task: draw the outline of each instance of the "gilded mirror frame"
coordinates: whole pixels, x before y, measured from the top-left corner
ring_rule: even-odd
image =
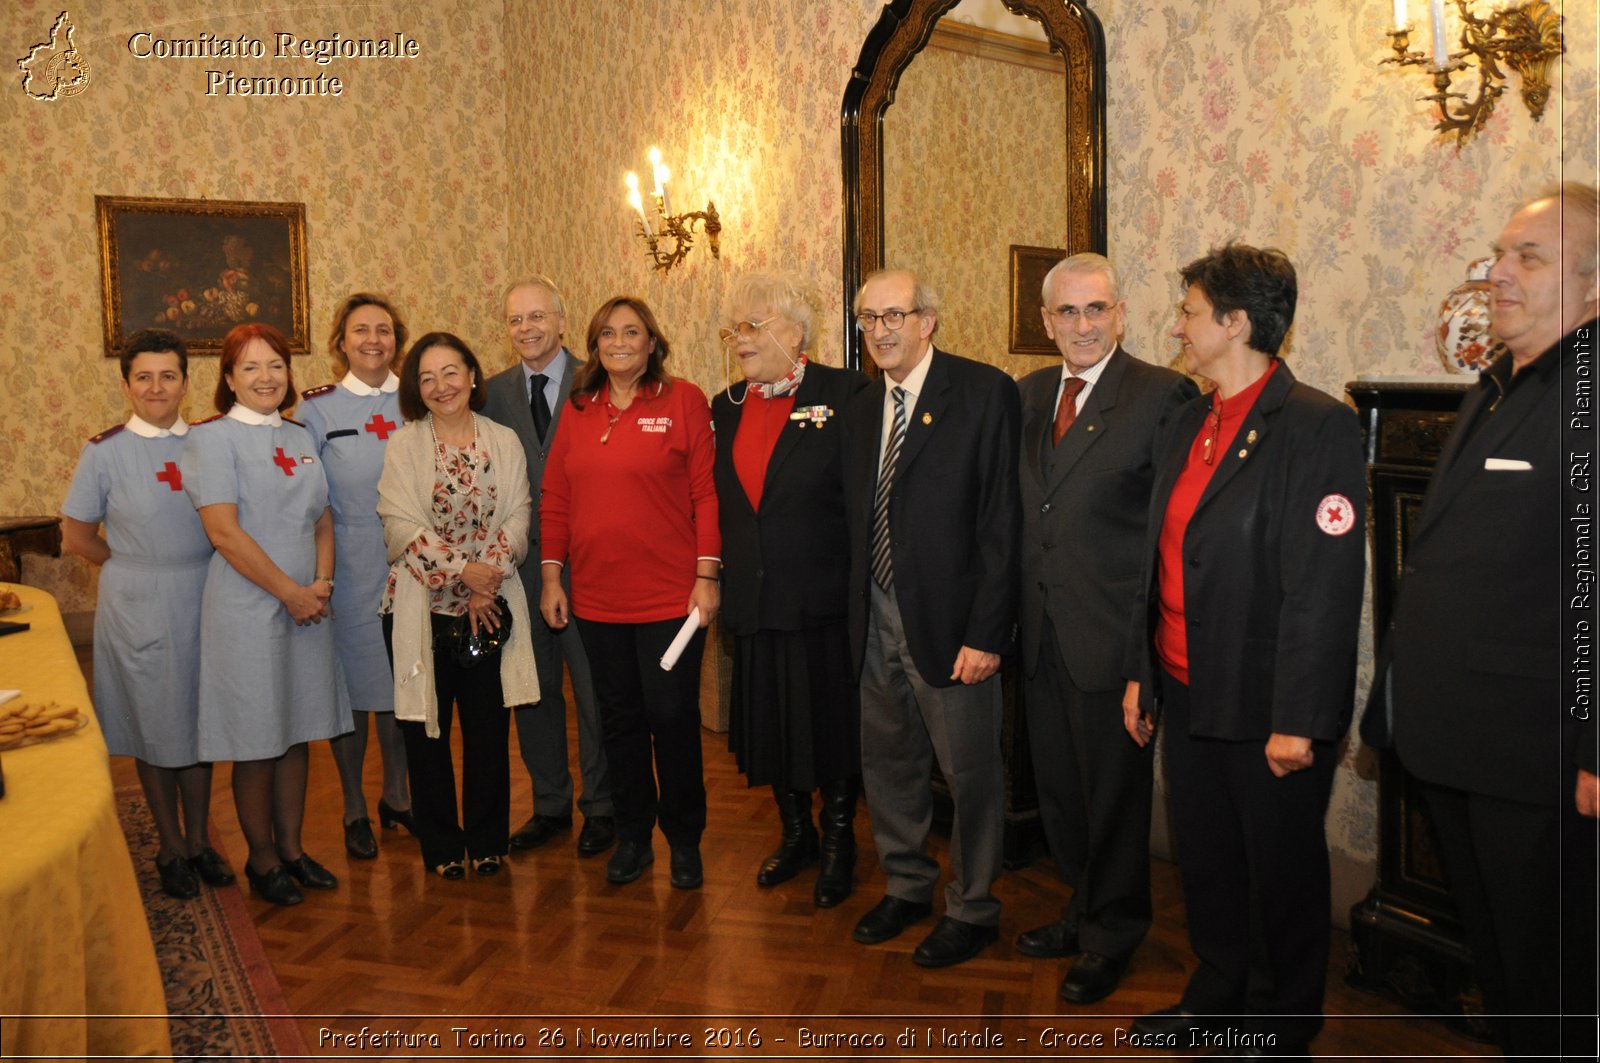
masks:
[[[844,94],[841,111],[844,220],[843,303],[845,311],[843,352],[846,366],[863,368],[861,341],[848,311],[862,278],[883,265],[883,122],[904,71],[927,43],[939,18],[960,0],[890,0],[867,37]],[[1053,50],[1064,57],[1066,80],[1065,126],[1067,151],[1063,174],[1068,205],[1067,252],[1106,251],[1106,115],[1104,35],[1098,17],[1079,0],[1001,0],[1008,11],[1040,22]]]

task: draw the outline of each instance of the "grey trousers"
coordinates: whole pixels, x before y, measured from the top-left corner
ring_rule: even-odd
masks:
[[[515,708],[516,729],[520,754],[532,782],[535,814],[563,817],[572,815],[574,784],[568,759],[566,707],[562,681],[562,660],[570,671],[577,716],[582,794],[577,803],[585,817],[614,815],[603,740],[589,664],[575,622],[560,632],[548,628],[536,610],[531,610],[531,631],[542,697],[539,703]]]
[[[999,676],[975,685],[932,687],[918,672],[907,649],[898,603],[893,594],[874,585],[861,684],[861,749],[863,781],[874,840],[890,896],[917,902],[931,902],[941,869],[925,849],[934,807],[930,782],[935,759],[951,791],[954,807],[949,883],[945,887],[946,915],[975,925],[997,925],[1000,905],[990,889],[1001,871],[1004,798],[1003,767],[1000,744],[1002,704]]]

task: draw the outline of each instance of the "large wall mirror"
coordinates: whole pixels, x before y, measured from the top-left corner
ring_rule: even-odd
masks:
[[[847,309],[862,277],[886,263],[916,266],[940,292],[945,306],[938,343],[950,350],[1020,373],[1044,364],[1010,351],[1012,247],[1106,250],[1104,38],[1097,16],[1076,0],[890,0],[867,39],[845,94],[841,113],[845,224],[843,295]],[[846,310],[843,350],[849,366],[862,367],[861,339]],[[1037,297],[1024,295],[1020,301],[1036,308]]]

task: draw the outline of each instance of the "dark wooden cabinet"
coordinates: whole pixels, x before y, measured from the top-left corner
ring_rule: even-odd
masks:
[[[1457,1017],[1446,1021],[1473,1037],[1488,1041],[1489,1031],[1481,1019],[1482,1002],[1471,975],[1470,960],[1419,786],[1390,751],[1378,755],[1378,879],[1366,898],[1351,910],[1352,957],[1348,982],[1384,994],[1421,1013]],[[1408,542],[1431,475],[1470,383],[1429,384],[1359,381],[1345,386],[1361,413],[1369,477],[1374,627],[1379,642],[1387,629]]]

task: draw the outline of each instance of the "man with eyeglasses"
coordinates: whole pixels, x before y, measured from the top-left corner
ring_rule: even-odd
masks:
[[[1021,625],[1026,719],[1039,797],[1041,822],[1053,861],[1073,894],[1058,920],[1019,935],[1017,951],[1036,958],[1078,957],[1060,985],[1059,996],[1078,1005],[1094,1003],[1112,992],[1152,921],[1148,842],[1153,786],[1151,749],[1132,742],[1123,727],[1122,698],[1130,677],[1128,626],[1137,602],[1158,434],[1172,412],[1199,392],[1182,374],[1135,359],[1120,346],[1127,313],[1113,266],[1103,255],[1083,252],[1060,261],[1046,275],[1041,290],[1044,326],[1063,357],[1061,365],[1035,371],[1020,382],[1023,416],[1020,474],[1023,519]]]
[[[967,961],[998,938],[999,903],[991,888],[1001,869],[1004,790],[1001,751],[1000,657],[1014,648],[1020,517],[1017,489],[1019,406],[1015,384],[999,370],[934,348],[939,306],[931,289],[908,271],[886,271],[869,275],[855,299],[856,322],[881,376],[851,400],[844,444],[851,569],[849,627],[855,666],[860,674],[862,774],[877,852],[887,880],[886,895],[854,928],[854,940],[869,945],[888,941],[930,914],[941,868],[925,849],[934,806],[930,779],[935,760],[949,789],[955,814],[944,916],[912,954],[921,967],[943,967]]]
[[[534,813],[508,840],[513,849],[525,850],[540,847],[571,828],[574,785],[568,762],[566,709],[562,680],[563,658],[571,677],[578,723],[579,761],[583,790],[577,802],[585,818],[577,843],[579,855],[593,856],[610,848],[615,839],[614,816],[603,741],[587,658],[574,624],[557,633],[535,615],[531,627],[542,697],[539,703],[514,710],[521,756],[532,782]],[[530,601],[537,602],[541,587],[538,500],[545,462],[580,362],[562,344],[566,320],[560,292],[549,278],[536,275],[513,283],[505,294],[505,319],[510,345],[519,362],[488,379],[485,415],[516,432],[523,445],[535,504],[530,531],[530,549],[519,573]]]

